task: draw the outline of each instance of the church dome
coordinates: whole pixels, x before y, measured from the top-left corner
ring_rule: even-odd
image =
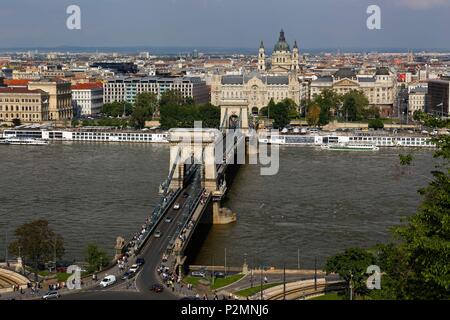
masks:
[[[287,44],[285,37],[284,32],[282,29],[280,33],[279,39],[274,48],[274,51],[290,51],[290,47],[288,43]]]

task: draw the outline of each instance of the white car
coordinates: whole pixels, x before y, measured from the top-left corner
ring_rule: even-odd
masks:
[[[180,204],[179,203],[175,203],[174,207],[172,208],[175,210],[179,210],[180,208]]]
[[[116,281],[116,277],[114,275],[110,275],[103,278],[104,279],[100,282],[100,286],[104,288],[113,285]]]
[[[137,264],[133,264],[129,270],[131,272],[136,273],[139,269],[141,267]]]

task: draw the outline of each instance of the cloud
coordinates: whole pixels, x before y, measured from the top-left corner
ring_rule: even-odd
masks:
[[[412,9],[419,10],[427,9],[435,7],[450,5],[450,0],[398,0],[398,4]]]

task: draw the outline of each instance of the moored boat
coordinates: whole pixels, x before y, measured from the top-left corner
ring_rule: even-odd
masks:
[[[38,146],[47,145],[50,143],[46,140],[29,138],[8,138],[6,139],[5,139],[3,144],[12,145],[29,145]]]
[[[321,148],[326,150],[341,151],[378,151],[379,149],[380,148],[373,144],[357,143],[334,143],[332,144],[325,144],[321,146]]]

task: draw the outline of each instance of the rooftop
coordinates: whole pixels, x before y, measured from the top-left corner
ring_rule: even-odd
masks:
[[[101,89],[103,88],[103,84],[100,82],[94,82],[92,83],[83,83],[72,85],[72,90],[86,90]]]
[[[7,87],[5,88],[0,88],[0,94],[45,94],[45,92],[44,91],[39,89],[33,90],[29,90],[28,88],[22,87]]]

